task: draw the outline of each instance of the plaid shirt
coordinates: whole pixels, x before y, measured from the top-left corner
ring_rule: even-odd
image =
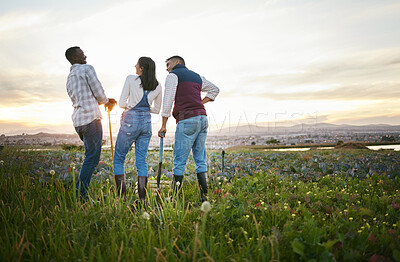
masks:
[[[85,64],[73,64],[71,67],[66,86],[68,94],[73,104],[74,110],[72,115],[72,119],[74,127],[86,125],[97,119],[101,119],[102,117],[99,107],[99,104],[104,104],[108,102],[108,99],[105,94],[102,85],[98,79],[93,66]]]

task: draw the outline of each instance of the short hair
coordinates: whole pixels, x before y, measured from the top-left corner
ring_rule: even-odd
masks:
[[[73,46],[75,47],[71,47],[66,50],[65,55],[68,61],[71,62],[75,55],[77,50],[81,48],[77,46]]]
[[[178,60],[180,64],[186,65],[185,64],[185,62],[183,58],[179,56],[176,55],[171,57],[167,59],[166,58],[166,62],[170,61],[171,60]]]

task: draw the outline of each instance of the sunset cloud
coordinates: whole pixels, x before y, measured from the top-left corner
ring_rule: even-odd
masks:
[[[7,128],[5,122],[38,125],[64,125],[71,122],[72,106],[65,89],[65,83],[70,67],[64,56],[66,48],[76,45],[81,46],[88,58],[88,63],[93,65],[108,96],[118,99],[126,76],[134,73],[134,66],[139,56],[151,56],[156,63],[158,80],[164,85],[166,74],[165,59],[176,54],[183,56],[189,68],[203,75],[218,86],[221,91],[215,102],[206,105],[211,124],[220,125],[227,120],[231,123],[273,121],[305,121],[312,115],[321,116],[320,120],[329,122],[356,121],[356,117],[372,123],[393,123],[399,114],[397,105],[400,97],[400,3],[395,0],[348,1],[344,0],[310,1],[252,0],[248,2],[233,0],[227,5],[225,1],[146,0],[94,0],[82,1],[23,0],[19,1],[1,1],[0,6],[0,36],[1,40],[0,59],[0,119]],[[117,110],[111,121],[119,122],[121,112]]]
[[[396,83],[379,83],[368,85],[360,85],[340,86],[331,88],[324,90],[320,90],[304,92],[296,92],[280,93],[266,92],[258,94],[258,96],[275,100],[341,100],[345,101],[358,100],[369,100],[374,101],[378,100],[395,99],[400,99],[400,82]]]
[[[270,83],[274,85],[287,86],[315,83],[325,84],[346,83],[358,83],[360,82],[369,83],[373,81],[391,80],[389,81],[400,80],[400,74],[398,74],[400,67],[400,48],[395,49],[379,50],[375,50],[367,52],[362,52],[355,55],[340,57],[342,58],[334,58],[322,62],[311,64],[302,68],[297,68],[289,74],[281,74],[272,72],[262,76],[256,76],[246,79],[250,82],[257,83]]]
[[[0,73],[0,93],[1,101],[0,108],[9,107],[16,107],[25,106],[31,104],[33,105],[39,102],[52,102],[65,100],[67,96],[65,88],[65,76],[55,75],[48,75],[44,72],[23,71],[17,72],[3,72]]]

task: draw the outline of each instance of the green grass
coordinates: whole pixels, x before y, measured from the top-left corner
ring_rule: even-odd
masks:
[[[291,162],[295,169],[302,163],[307,163],[317,156],[327,162],[333,153],[322,152],[292,153],[260,153],[256,155],[243,152],[228,156],[237,161],[247,162],[251,159],[260,165],[249,166],[248,174],[236,175],[229,179],[216,177],[216,166],[210,174],[209,198],[213,209],[208,213],[201,212],[197,183],[188,177],[184,180],[182,196],[175,202],[165,202],[150,195],[145,209],[134,211],[128,206],[137,198],[131,186],[128,192],[128,203],[124,203],[115,197],[112,173],[107,167],[111,166],[109,153],[103,153],[104,168],[100,168],[95,172],[109,176],[95,175],[90,186],[90,197],[97,201],[75,202],[73,195],[72,178],[79,171],[80,151],[73,155],[67,155],[62,151],[40,152],[24,152],[6,149],[0,152],[0,192],[0,261],[75,261],[79,260],[98,261],[302,261],[360,261],[388,258],[400,262],[400,177],[391,175],[389,179],[385,173],[375,173],[362,178],[349,176],[345,173],[330,175],[319,172],[314,176],[297,176],[283,175],[278,168]],[[390,152],[392,157],[388,158],[388,152],[368,152],[379,161],[397,161],[399,152]],[[340,161],[351,161],[360,157],[364,151],[334,151],[342,157]],[[76,170],[65,171],[72,177],[67,180],[61,170],[68,170],[70,162],[77,162]],[[258,167],[272,158],[277,167]],[[156,152],[149,155],[149,163],[158,157]],[[57,170],[54,176],[47,175],[49,169]],[[134,168],[129,164],[130,176],[134,176]],[[217,162],[218,153],[209,157]],[[194,169],[190,160],[188,172]],[[163,194],[167,197],[168,191],[164,188]],[[170,170],[170,163],[165,164]],[[145,212],[150,215],[147,220]]]

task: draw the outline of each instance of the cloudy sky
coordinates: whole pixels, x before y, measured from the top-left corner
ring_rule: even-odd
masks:
[[[94,66],[108,96],[118,99],[126,76],[134,73],[134,66],[140,56],[151,56],[157,64],[157,78],[163,83],[166,76],[164,59],[176,54],[185,58],[188,67],[204,76],[218,86],[221,91],[215,102],[205,105],[213,128],[231,127],[243,124],[270,125],[284,121],[290,124],[306,123],[363,124],[400,124],[400,2],[396,0],[235,0],[224,1],[206,0],[201,1],[183,0],[115,0],[58,1],[46,0],[16,0],[0,2],[0,133],[9,133],[47,128],[55,132],[74,133],[71,119],[72,107],[64,86],[70,66],[64,55],[66,49],[71,46],[79,45],[86,53],[88,63]],[[121,108],[112,112],[113,128],[117,131]],[[154,128],[160,128],[160,116],[153,115]],[[108,122],[104,111],[104,128]],[[170,128],[175,124],[171,119]]]

